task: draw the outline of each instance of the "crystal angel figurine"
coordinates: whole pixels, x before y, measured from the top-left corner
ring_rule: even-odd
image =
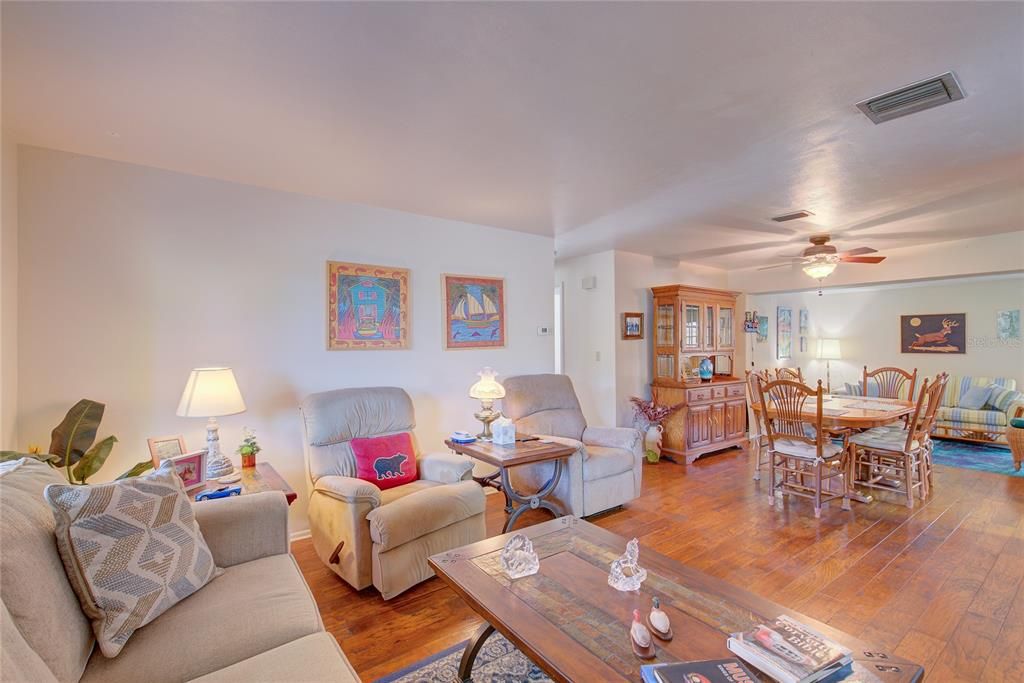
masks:
[[[512,536],[506,544],[500,556],[501,568],[509,578],[514,579],[531,575],[539,572],[539,559],[533,548],[532,543],[525,535],[516,533]]]
[[[647,576],[647,571],[639,566],[638,561],[639,550],[638,541],[636,537],[627,543],[625,554],[612,562],[608,579],[608,584],[620,591],[633,591],[638,589]]]

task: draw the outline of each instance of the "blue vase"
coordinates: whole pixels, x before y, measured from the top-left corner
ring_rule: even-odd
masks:
[[[709,381],[712,379],[714,370],[712,361],[708,358],[703,358],[698,367],[699,376],[702,381]]]

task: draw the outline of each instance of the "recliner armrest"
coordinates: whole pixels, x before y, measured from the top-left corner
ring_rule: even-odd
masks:
[[[335,475],[329,475],[318,478],[314,485],[314,490],[340,501],[352,504],[363,503],[369,503],[372,509],[381,506],[381,490],[373,483],[360,479]]]
[[[638,429],[619,427],[587,427],[583,433],[583,444],[616,448],[642,453],[642,438]]]
[[[464,456],[453,453],[437,452],[421,454],[417,460],[419,479],[445,484],[454,483],[471,478],[474,465],[472,460]]]
[[[247,495],[197,502],[192,505],[196,520],[211,552],[216,566],[228,567],[261,558],[289,552],[288,515],[288,505],[284,494],[279,491],[267,491]]]

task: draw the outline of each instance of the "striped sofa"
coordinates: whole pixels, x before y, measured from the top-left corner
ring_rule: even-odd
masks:
[[[974,441],[1006,443],[1006,429],[1010,419],[1014,416],[1019,408],[1024,408],[1024,394],[1016,390],[1016,381],[1010,378],[962,377],[950,376],[941,404],[936,413],[936,425],[933,432],[936,436]],[[981,410],[972,410],[958,407],[960,398],[970,387],[996,385],[996,387]]]
[[[936,413],[936,425],[932,434],[941,437],[970,441],[1007,443],[1006,430],[1009,420],[1016,416],[1018,409],[1024,410],[1024,394],[1016,390],[1016,380],[1008,378],[974,377],[968,376],[950,376],[941,404]],[[959,407],[960,398],[970,387],[996,385],[997,387],[981,410],[973,410]],[[844,388],[836,391],[836,395],[862,395],[863,389],[859,383],[847,383]],[[908,383],[901,393],[900,398],[907,399]],[[873,392],[874,387],[869,385],[869,397]],[[918,378],[918,389],[923,378]]]

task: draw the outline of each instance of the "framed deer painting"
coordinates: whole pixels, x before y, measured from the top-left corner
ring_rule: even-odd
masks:
[[[955,314],[926,314],[901,316],[901,353],[923,353],[962,354],[966,352],[966,313]]]

